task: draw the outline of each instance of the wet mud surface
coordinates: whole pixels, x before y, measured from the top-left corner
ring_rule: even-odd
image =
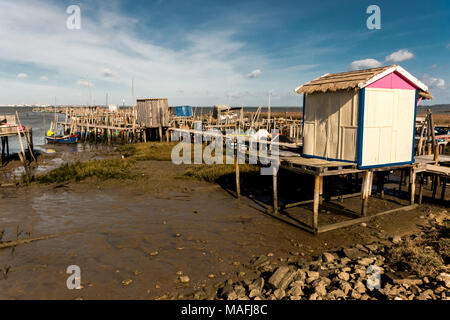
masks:
[[[5,272],[0,277],[0,299],[156,299],[170,293],[185,294],[204,286],[239,277],[252,278],[254,274],[244,266],[252,257],[272,253],[271,258],[274,262],[289,256],[302,256],[307,258],[330,248],[353,244],[370,242],[377,239],[414,232],[426,212],[442,210],[442,206],[424,205],[413,211],[401,212],[373,219],[364,227],[358,225],[315,236],[265,215],[252,200],[245,197],[239,201],[218,185],[180,178],[184,168],[168,162],[149,161],[140,164],[145,180],[99,182],[94,180],[56,185],[33,185],[28,187],[0,189],[0,231],[4,230],[3,241],[54,234],[60,236],[0,250],[0,266]],[[66,268],[71,265],[80,266],[82,290],[68,290]],[[399,206],[398,203],[373,199],[369,210],[380,211]],[[323,209],[320,215],[323,223],[333,222],[337,217]],[[288,209],[308,219],[310,214],[307,207]],[[177,274],[180,270],[191,279],[187,284],[180,283]],[[358,208],[361,202],[357,198],[346,200],[346,206]]]

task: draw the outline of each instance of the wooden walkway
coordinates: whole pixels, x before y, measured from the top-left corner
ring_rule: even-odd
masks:
[[[429,164],[425,164],[423,167],[423,171],[427,172],[425,173],[430,173],[432,174],[441,176],[446,177],[450,177],[450,167],[433,165]]]
[[[379,168],[369,169],[358,169],[357,164],[348,162],[338,161],[333,161],[321,159],[304,157],[292,154],[284,155],[280,155],[279,160],[279,167],[296,173],[314,176],[314,195],[313,199],[285,205],[281,210],[278,201],[277,172],[273,177],[273,205],[272,210],[268,210],[267,214],[302,229],[316,234],[357,224],[367,221],[375,217],[401,211],[413,210],[418,206],[415,203],[416,173],[425,173],[447,177],[450,173],[450,167],[436,165],[433,156],[417,156],[414,164],[388,166]],[[356,218],[328,225],[319,225],[318,221],[319,209],[323,201],[323,178],[326,176],[336,176],[349,175],[352,174],[363,174],[361,192],[331,198],[331,200],[341,199],[355,197],[361,197],[361,209],[360,216]],[[372,194],[372,185],[374,173],[377,175],[377,191],[383,199],[384,193],[384,183],[385,177],[393,170],[400,170],[401,174],[400,191],[403,177],[407,178],[405,172],[409,171],[409,175],[410,205],[376,213],[368,214],[368,203],[369,199]],[[282,210],[285,209],[312,203],[313,207],[311,214],[311,224],[306,224],[301,222]],[[236,180],[238,197],[240,192],[239,171],[239,164],[236,162]],[[439,155],[438,164],[450,163],[450,156]],[[419,204],[422,202],[423,184],[422,182],[419,197]],[[275,159],[269,156],[268,159]]]
[[[315,234],[345,227],[367,221],[377,216],[384,215],[400,211],[411,210],[417,207],[415,203],[416,174],[423,172],[430,174],[437,172],[449,172],[436,165],[435,155],[427,156],[417,156],[414,164],[395,165],[369,169],[359,169],[356,163],[341,161],[336,161],[306,157],[301,156],[297,151],[287,151],[282,149],[297,149],[301,144],[281,143],[268,139],[269,150],[274,146],[280,147],[277,153],[267,155],[262,160],[261,155],[257,156],[259,161],[257,165],[267,167],[269,162],[273,167],[274,163],[279,167],[295,173],[309,175],[314,177],[314,182],[312,186],[314,193],[313,199],[287,204],[280,208],[278,200],[278,183],[277,170],[273,170],[273,206],[269,208],[266,204],[260,203],[266,209],[266,213],[278,219]],[[319,225],[319,209],[323,202],[324,177],[354,175],[362,174],[362,181],[361,192],[328,198],[331,200],[360,197],[361,201],[361,212],[355,214],[358,218],[327,225]],[[410,195],[410,204],[405,206],[381,212],[368,214],[368,202],[372,192],[373,176],[377,176],[377,190],[382,200],[384,196],[384,185],[385,177],[389,175],[392,170],[399,170],[401,174],[399,189],[399,195],[404,181],[409,171],[409,178],[408,182]],[[305,204],[313,204],[309,225],[294,218],[283,210]],[[223,135],[216,133],[206,132],[189,129],[181,129],[169,128],[170,131],[182,131],[187,132],[191,135],[207,135],[213,137],[217,135],[224,139],[230,139],[238,145],[249,142],[250,136]],[[240,184],[239,161],[235,161],[236,189],[237,197],[240,198]],[[438,164],[443,164],[450,161],[450,156],[439,155]],[[250,156],[249,151],[243,152],[246,157],[245,164]],[[421,202],[422,188],[419,195],[419,205]]]

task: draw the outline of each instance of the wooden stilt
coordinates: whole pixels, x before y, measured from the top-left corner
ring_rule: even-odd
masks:
[[[312,223],[312,227],[315,233],[317,233],[318,229],[318,219],[319,207],[320,187],[320,176],[315,176],[314,185],[314,200],[313,204]]]
[[[319,204],[322,205],[323,203],[323,176],[320,176],[320,187],[319,200]]]
[[[433,187],[432,195],[432,199],[435,200],[436,196],[437,189],[438,187],[438,183],[437,176],[434,176],[433,178],[433,182],[432,189]]]
[[[421,204],[422,204],[423,195],[423,191],[425,179],[424,175],[423,174],[421,175],[419,191],[419,196],[418,203]]]
[[[361,216],[366,216],[367,214],[368,202],[369,194],[369,190],[371,187],[371,183],[370,185],[371,180],[371,176],[372,172],[370,170],[366,170],[363,175],[362,189],[361,192],[362,203]]]
[[[415,168],[413,167],[411,167],[410,172],[410,180],[409,178],[410,186],[410,204],[413,205],[415,201],[415,191],[416,183],[415,185],[416,175]]]
[[[239,162],[237,158],[237,156],[235,160],[235,164],[236,182],[236,190],[237,198],[240,199],[240,175],[239,166]]]
[[[373,172],[371,172],[369,178],[370,180],[369,181],[368,196],[369,198],[372,194],[372,190],[373,180]]]
[[[407,206],[406,206],[377,213],[373,214],[369,216],[349,220],[340,222],[333,224],[320,227],[318,233],[321,233],[353,225],[358,224],[369,221],[375,217],[389,214],[400,211],[406,211],[413,210],[417,208],[417,205],[409,205]]]
[[[28,181],[30,181],[31,177],[28,166],[27,167],[25,156],[25,152],[21,136],[21,133],[18,126],[17,129],[18,137],[20,144],[21,150],[22,151],[18,153],[20,159],[23,165]]]
[[[275,166],[273,169],[273,211],[276,215],[278,212],[278,198],[277,181],[277,172]]]

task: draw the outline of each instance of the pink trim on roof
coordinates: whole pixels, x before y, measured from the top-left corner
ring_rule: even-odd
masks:
[[[369,88],[374,88],[397,89],[404,89],[413,90],[417,89],[417,87],[403,76],[397,72],[393,72],[367,86]]]

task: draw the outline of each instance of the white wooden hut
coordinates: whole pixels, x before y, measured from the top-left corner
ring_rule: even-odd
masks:
[[[432,99],[427,86],[398,65],[333,74],[324,75],[295,89],[298,94],[304,93],[303,146],[303,156],[357,163],[361,169],[414,163],[415,120],[417,106],[421,99]]]

